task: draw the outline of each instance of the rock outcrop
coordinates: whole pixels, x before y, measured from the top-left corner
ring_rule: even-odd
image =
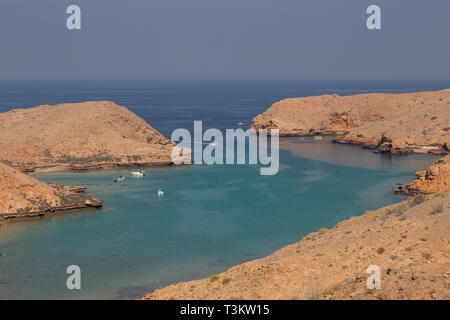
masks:
[[[155,291],[147,295],[143,299],[332,299],[448,299],[450,295],[450,240],[449,236],[450,224],[450,190],[430,196],[419,195],[404,202],[387,207],[341,222],[328,231],[324,229],[306,236],[303,240],[279,250],[269,256],[233,267],[221,274],[205,279],[175,284]],[[369,276],[366,272],[370,265],[379,266],[381,273],[381,289],[368,289],[367,282]]]
[[[103,202],[85,193],[85,187],[71,187],[45,183],[4,164],[0,162],[0,219],[41,216],[57,211],[64,210],[79,209],[93,207],[97,208],[102,206]]]
[[[137,166],[167,164],[172,164],[171,153],[174,144],[129,110],[112,102],[104,101],[89,102],[57,105],[52,106],[46,105],[25,109],[19,109],[0,114],[0,160],[23,171],[32,171],[36,169],[81,169],[104,168],[116,166]]]

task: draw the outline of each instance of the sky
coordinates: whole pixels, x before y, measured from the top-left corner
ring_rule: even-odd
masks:
[[[450,79],[450,1],[442,0],[208,0],[0,0],[0,79]],[[66,8],[73,3],[81,7],[81,30],[68,30],[66,26]],[[366,26],[366,8],[373,3],[381,8],[381,30],[368,30]]]

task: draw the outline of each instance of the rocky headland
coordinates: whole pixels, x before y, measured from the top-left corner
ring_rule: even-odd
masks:
[[[231,268],[224,272],[205,279],[174,284],[145,295],[142,299],[335,299],[450,299],[450,190],[428,196],[418,195],[403,202],[361,215],[341,222],[329,230],[324,229],[311,233],[298,242],[283,248],[264,258],[248,262]],[[381,289],[368,289],[366,281],[370,277],[366,270],[372,264],[381,268]]]
[[[335,143],[353,144],[372,149],[376,152],[405,154],[410,153],[429,153],[445,155],[449,153],[450,141],[450,89],[440,91],[399,94],[388,94],[378,93],[349,96],[329,95],[301,98],[286,99],[274,104],[265,112],[254,118],[252,128],[256,130],[263,129],[278,129],[281,136],[332,134],[337,135]],[[429,170],[417,173],[418,179],[406,187],[408,193],[431,193],[444,190],[450,186],[450,155],[436,162]]]
[[[91,208],[98,208],[102,206],[103,202],[85,193],[85,188],[78,186],[71,187],[45,183],[0,162],[0,223],[6,219],[43,216],[57,211],[78,209]]]
[[[91,101],[93,102],[53,105],[44,105],[26,109],[18,109],[0,114],[0,160],[9,165],[22,171],[29,172],[37,170],[78,170],[134,166],[165,165],[172,165],[171,152],[174,144],[150,126],[142,119],[127,109],[109,101]]]
[[[53,105],[44,105],[26,109],[15,109],[0,115],[0,219],[43,216],[55,211],[77,209],[102,206],[103,202],[85,193],[85,187],[72,187],[48,184],[23,173],[62,170],[82,170],[121,167],[128,167],[172,164],[171,154],[174,144],[129,110],[110,101],[91,101],[93,102]]]
[[[450,299],[450,179],[450,156],[446,155],[427,170],[417,172],[417,179],[406,187],[411,196],[406,201],[342,221],[330,230],[322,229],[305,237],[300,241],[277,251],[269,256],[233,267],[223,273],[205,279],[174,284],[145,295],[142,299]],[[265,112],[255,118],[252,125],[252,129],[278,129],[281,136],[322,135],[329,134],[337,135],[334,142],[359,145],[381,153],[423,153],[448,154],[450,142],[450,90],[401,94],[366,94],[351,96],[330,95],[283,100],[274,104]],[[366,282],[369,277],[367,269],[371,264],[381,268],[381,289],[368,289]]]

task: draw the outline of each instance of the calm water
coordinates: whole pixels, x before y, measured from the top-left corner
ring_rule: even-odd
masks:
[[[297,241],[309,232],[332,226],[342,219],[401,200],[389,190],[396,182],[411,182],[415,170],[425,168],[437,158],[424,156],[383,156],[353,147],[333,145],[326,140],[296,139],[282,140],[280,156],[281,168],[277,176],[260,176],[258,166],[199,166],[151,169],[145,178],[132,178],[128,171],[102,171],[82,173],[60,173],[40,175],[43,180],[64,184],[87,186],[90,193],[106,202],[102,210],[70,213],[44,219],[11,224],[0,230],[0,251],[7,255],[0,257],[0,299],[29,298],[132,298],[157,287],[179,281],[199,278],[223,271],[235,264],[266,255],[287,244]],[[239,121],[250,122],[252,117],[262,112],[274,101],[283,97],[338,92],[342,94],[375,91],[399,91],[439,89],[442,83],[412,83],[408,89],[404,83],[353,83],[257,82],[165,82],[13,83],[0,85],[0,109],[5,111],[12,107],[28,107],[36,104],[97,99],[111,99],[130,108],[167,136],[176,127],[190,127],[194,119],[204,120],[205,127],[232,128]],[[82,272],[82,291],[67,291],[65,268],[72,264],[80,265]],[[119,173],[127,177],[124,183],[113,185],[112,181]],[[163,199],[158,199],[155,192],[160,187],[167,193]]]

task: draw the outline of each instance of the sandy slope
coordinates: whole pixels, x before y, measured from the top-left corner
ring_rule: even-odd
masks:
[[[450,190],[427,197],[420,195],[413,199],[341,222],[330,230],[324,230],[310,234],[302,240],[277,251],[269,256],[233,267],[223,273],[211,278],[175,284],[146,295],[144,299],[439,299],[450,298]],[[381,290],[368,290],[366,283],[368,276],[366,270],[371,264],[381,267]]]

